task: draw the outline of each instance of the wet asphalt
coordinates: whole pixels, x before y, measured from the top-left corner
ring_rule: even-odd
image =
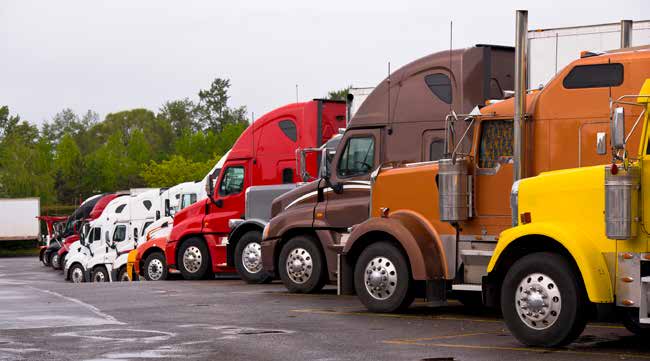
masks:
[[[182,281],[85,284],[76,285],[64,281],[61,273],[41,265],[36,258],[0,258],[0,360],[306,360],[582,360],[650,359],[650,341],[634,336],[616,324],[590,324],[578,341],[563,349],[537,349],[524,347],[513,338],[497,315],[487,311],[467,308],[454,302],[443,308],[433,308],[419,301],[404,314],[369,314],[354,296],[336,296],[333,287],[314,295],[296,295],[287,293],[281,283],[265,285],[248,285],[237,279],[218,279],[207,281]]]

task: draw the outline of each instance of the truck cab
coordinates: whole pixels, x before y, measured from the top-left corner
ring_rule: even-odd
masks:
[[[650,199],[648,192],[650,185],[650,130],[648,122],[650,110],[650,76],[637,94],[620,95],[610,101],[611,113],[610,126],[611,164],[549,172],[518,181],[512,187],[511,202],[513,227],[501,233],[487,268],[487,274],[484,280],[484,299],[491,304],[501,308],[506,324],[514,336],[525,345],[552,347],[568,344],[581,334],[589,318],[617,320],[634,333],[646,336],[650,334],[650,244],[645,224],[649,221]],[[631,126],[626,119],[629,114],[636,114],[636,120]],[[597,153],[604,154],[606,143]],[[638,139],[628,146],[628,139]],[[637,144],[638,150],[631,150]]]
[[[469,120],[473,129],[472,145],[468,152],[460,151],[451,131],[447,132],[448,146],[444,159],[428,164],[389,165],[378,169],[373,180],[370,219],[355,226],[341,250],[340,279],[341,292],[356,293],[367,308],[379,312],[393,312],[409,306],[415,296],[425,297],[440,305],[450,296],[469,304],[480,304],[486,267],[495,249],[500,233],[511,225],[510,192],[514,179],[514,99],[508,99],[482,108],[479,115],[450,115],[449,122]],[[626,94],[639,92],[645,78],[650,77],[650,47],[623,49],[577,59],[564,68],[544,88],[521,95],[526,105],[522,133],[523,153],[520,162],[524,176],[532,176],[546,171],[606,163],[608,159],[604,152],[597,152],[609,134],[609,94],[617,98]],[[638,108],[625,114],[624,122],[628,129],[634,126],[640,112]],[[387,260],[390,265],[377,265],[377,259]],[[383,274],[392,272],[399,276],[384,278]],[[638,132],[631,135],[631,141],[638,141]]]
[[[338,270],[337,254],[349,236],[349,228],[368,219],[370,198],[370,173],[381,164],[392,162],[435,161],[443,156],[445,141],[445,119],[451,108],[463,113],[468,113],[488,100],[505,98],[506,90],[513,89],[514,48],[489,45],[478,45],[470,48],[435,53],[412,62],[394,72],[371,92],[350,121],[331,161],[322,161],[324,176],[279,197],[273,202],[271,220],[264,231],[262,246],[263,267],[268,273],[280,277],[289,291],[303,293],[316,292],[325,284],[337,280]],[[455,132],[462,134],[468,126],[462,122],[457,122]],[[467,149],[470,143],[466,142],[460,148]]]
[[[165,250],[165,258],[169,267],[180,270],[185,279],[200,279],[215,273],[229,273],[235,271],[234,264],[228,262],[237,245],[227,241],[230,230],[229,219],[242,219],[245,215],[245,195],[248,188],[255,185],[267,185],[293,183],[300,181],[296,169],[296,150],[301,148],[318,147],[337,133],[339,128],[345,127],[345,105],[341,102],[316,99],[312,101],[287,105],[266,114],[251,124],[240,136],[233,146],[217,179],[211,178],[208,183],[208,199],[196,203],[175,214],[173,228],[168,239]]]

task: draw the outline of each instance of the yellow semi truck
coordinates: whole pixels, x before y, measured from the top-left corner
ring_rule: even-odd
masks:
[[[566,344],[578,337],[594,312],[621,321],[631,332],[650,336],[650,127],[648,123],[650,110],[650,79],[646,79],[639,95],[626,95],[610,101],[610,114],[612,164],[549,172],[515,182],[512,187],[511,200],[514,227],[501,233],[487,268],[488,274],[483,281],[483,297],[487,304],[500,305],[506,324],[514,336],[524,344],[534,346],[556,346]],[[626,141],[634,132],[641,132],[638,154],[629,156],[625,149]],[[625,135],[624,114],[633,112],[640,114],[627,135]],[[600,154],[608,152],[605,139],[597,148]]]

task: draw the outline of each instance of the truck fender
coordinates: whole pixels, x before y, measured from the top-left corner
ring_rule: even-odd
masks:
[[[264,228],[268,223],[267,221],[260,219],[248,219],[238,225],[233,229],[231,231],[228,237],[227,256],[227,264],[234,267],[234,259],[235,249],[238,243],[240,238],[246,233],[252,230],[258,230],[262,232]]]
[[[432,225],[419,213],[409,210],[399,210],[392,213],[386,218],[371,218],[355,227],[345,245],[343,251],[344,256],[351,253],[358,254],[367,245],[381,239],[371,239],[373,233],[385,233],[397,241],[405,251],[408,258],[414,280],[448,279],[447,262],[442,243],[438,233]]]
[[[501,255],[508,255],[510,251],[522,244],[521,242],[529,242],[538,237],[545,237],[562,246],[573,259],[579,270],[590,301],[596,303],[610,303],[614,301],[610,272],[604,255],[593,245],[588,233],[581,230],[570,224],[565,223],[559,224],[553,224],[542,222],[535,222],[509,229],[501,233],[495,250],[487,268],[488,276],[498,269]],[[606,240],[612,242],[616,241]]]

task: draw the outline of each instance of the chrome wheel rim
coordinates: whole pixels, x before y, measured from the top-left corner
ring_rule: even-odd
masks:
[[[286,267],[287,273],[292,282],[299,284],[303,284],[309,280],[313,271],[313,260],[308,251],[302,248],[294,248],[289,254],[287,258]]]
[[[149,277],[152,281],[156,281],[161,279],[162,278],[163,270],[163,266],[162,262],[158,259],[153,259],[149,264],[147,268],[147,270]]]
[[[559,317],[561,310],[561,293],[555,282],[548,276],[542,273],[532,273],[522,279],[515,293],[515,305],[518,315],[525,325],[534,330],[543,330],[553,325]]]
[[[202,256],[201,252],[198,247],[194,246],[189,246],[185,251],[183,255],[183,263],[186,270],[191,273],[196,273],[200,269],[202,262]]]
[[[106,278],[103,272],[95,272],[93,275],[93,281],[96,282],[105,282],[106,280]]]
[[[83,272],[80,268],[76,267],[72,269],[71,274],[71,279],[73,283],[81,283],[83,280]]]
[[[261,247],[260,243],[256,242],[251,242],[245,246],[242,255],[242,263],[246,271],[252,274],[255,274],[261,271],[262,267],[261,258]]]
[[[366,265],[364,273],[365,285],[367,292],[374,298],[378,300],[386,300],[394,294],[397,284],[397,272],[394,263],[386,257],[375,257]]]
[[[59,256],[58,254],[54,254],[52,257],[51,261],[52,265],[54,268],[58,268],[59,266]]]

